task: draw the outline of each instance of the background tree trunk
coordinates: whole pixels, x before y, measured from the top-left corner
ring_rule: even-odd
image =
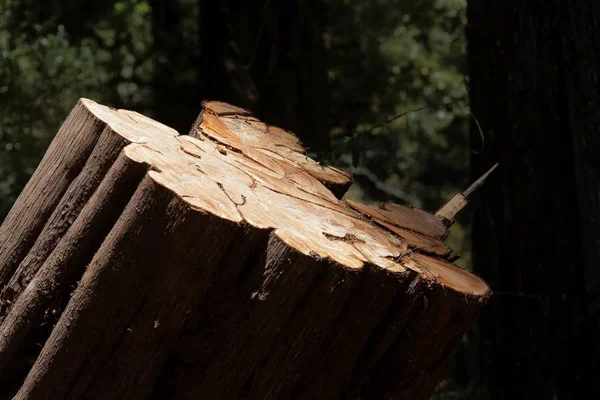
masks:
[[[600,125],[598,82],[600,75],[600,6],[594,1],[504,2],[470,1],[468,7],[471,108],[484,130],[485,149],[473,157],[473,169],[476,176],[498,160],[502,165],[481,191],[473,229],[474,269],[489,281],[497,294],[490,310],[480,322],[482,372],[490,397],[494,399],[549,399],[584,398],[583,393],[597,393],[598,338],[599,254],[599,159],[597,155]],[[472,135],[474,149],[482,148],[475,126]]]
[[[152,23],[153,48],[156,55],[152,79],[153,93],[153,111],[155,119],[181,132],[185,132],[189,127],[198,108],[198,104],[202,101],[202,97],[207,95],[198,90],[190,90],[189,80],[179,76],[181,72],[197,60],[192,43],[187,43],[183,34],[182,19],[183,10],[179,1],[163,0],[150,0]],[[205,74],[205,79],[212,80],[216,77]],[[201,75],[200,70],[196,74]],[[165,99],[171,100],[165,103]]]
[[[244,2],[225,0],[200,0],[200,18],[201,92],[205,99],[225,101],[247,108],[260,118],[268,123],[284,126],[298,134],[311,152],[324,153],[329,151],[330,143],[329,136],[330,122],[327,115],[329,94],[327,82],[326,56],[322,38],[324,27],[324,6],[321,0],[256,0]]]

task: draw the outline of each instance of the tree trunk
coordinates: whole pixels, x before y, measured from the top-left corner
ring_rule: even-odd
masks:
[[[206,99],[221,99],[249,109],[256,115],[270,124],[283,125],[296,132],[311,152],[323,154],[330,150],[329,130],[332,124],[327,114],[329,96],[326,63],[327,58],[323,42],[324,14],[322,0],[261,0],[245,2],[235,2],[228,0],[200,0],[200,45],[202,72],[201,92]]]
[[[207,103],[190,136],[180,136],[174,130],[133,112],[109,108],[81,99],[65,123],[1,229],[0,274],[6,281],[0,296],[0,357],[1,395],[19,399],[92,398],[192,398],[233,399],[322,398],[427,399],[443,375],[448,360],[491,292],[485,282],[447,262],[452,251],[443,243],[448,221],[423,211],[386,203],[381,210],[340,200],[352,177],[334,167],[323,167],[305,155],[305,150],[293,134],[263,123],[244,110],[224,103]]]
[[[484,131],[485,148],[472,159],[476,176],[498,160],[501,164],[491,183],[482,189],[473,229],[474,269],[488,279],[497,294],[490,312],[480,322],[483,384],[493,399],[552,399],[583,398],[584,394],[598,392],[598,381],[594,375],[600,343],[597,337],[600,292],[599,277],[600,248],[597,240],[600,217],[598,159],[591,149],[597,149],[600,122],[598,84],[600,76],[599,5],[594,1],[506,2],[468,2],[471,107]],[[474,147],[480,150],[481,140],[474,134]]]
[[[209,74],[209,71],[195,71],[198,61],[195,43],[189,43],[183,33],[184,27],[185,11],[181,1],[163,0],[148,0],[151,10],[153,58],[154,62],[152,76],[152,108],[153,118],[181,132],[185,132],[197,113],[199,105],[204,98],[209,95],[201,90],[190,90],[190,85],[198,81],[217,81],[219,77]]]

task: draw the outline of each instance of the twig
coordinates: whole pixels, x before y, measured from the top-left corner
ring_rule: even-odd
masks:
[[[460,211],[465,208],[468,203],[467,197],[474,191],[484,183],[486,179],[499,165],[498,162],[474,182],[462,193],[457,193],[434,214],[445,219],[446,220],[451,222]]]
[[[376,129],[384,126],[413,112],[417,112],[430,108],[434,108],[431,106],[423,106],[418,108],[409,110],[396,115],[381,123],[379,123],[371,127],[366,133],[366,134],[370,134]]]
[[[474,154],[479,154],[484,151],[485,145],[485,137],[481,126],[477,118],[468,106],[464,106],[457,102],[456,104],[460,107],[466,110],[475,123],[482,142],[481,147],[482,148],[478,151],[472,150]]]
[[[368,179],[377,189],[387,194],[388,195],[401,200],[411,205],[411,206],[421,208],[421,201],[413,195],[409,194],[404,191],[393,186],[387,184],[378,179],[375,173],[374,173],[365,167],[358,167],[350,166],[352,167],[346,168],[351,174],[364,177]]]
[[[491,168],[466,189],[463,193],[464,196],[467,197],[474,191],[481,186],[490,174],[499,166],[499,162],[496,162]]]

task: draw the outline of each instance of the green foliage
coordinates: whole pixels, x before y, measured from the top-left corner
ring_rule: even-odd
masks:
[[[338,16],[326,34],[326,42],[332,55],[330,78],[334,95],[334,120],[339,121],[332,134],[337,146],[329,161],[370,171],[379,180],[412,195],[412,199],[400,199],[373,189],[372,179],[361,180],[367,190],[365,196],[380,199],[384,197],[434,209],[458,188],[465,185],[468,162],[467,141],[467,124],[469,116],[466,89],[463,77],[463,65],[465,57],[465,41],[463,32],[466,2],[462,0],[427,0],[415,2],[402,0],[382,0],[370,2],[329,1],[333,14]]]
[[[45,32],[38,26],[39,35],[33,39],[28,39],[26,35],[0,28],[0,122],[0,214],[4,214],[34,169],[51,138],[51,132],[55,131],[58,123],[64,118],[83,92],[93,96],[102,86],[102,76],[98,74],[92,48],[71,46],[64,28],[60,26],[52,32]],[[4,26],[10,13],[5,9],[0,16],[0,26]]]
[[[150,72],[148,65],[140,62],[138,55],[147,49],[151,40],[147,27],[148,5],[145,1],[117,2],[107,18],[98,22],[86,36],[75,37],[67,32],[64,25],[56,26],[44,19],[35,19],[46,14],[43,7],[33,3],[3,0],[0,10],[0,114],[0,216],[5,215],[34,170],[48,145],[61,123],[80,97],[86,97],[113,104],[127,104],[133,108],[141,102],[144,91],[137,86],[136,80]]]

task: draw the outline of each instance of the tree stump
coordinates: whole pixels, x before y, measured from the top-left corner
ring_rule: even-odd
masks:
[[[207,102],[189,135],[183,135],[138,113],[108,108],[82,98],[65,121],[41,163],[0,228],[0,395],[17,399],[159,399],[358,399],[427,399],[442,378],[448,360],[491,293],[485,282],[447,262],[452,252],[444,243],[449,221],[420,210],[387,203],[381,210],[341,199],[352,178],[344,172],[312,161],[294,134],[261,122],[244,110],[221,102]]]

